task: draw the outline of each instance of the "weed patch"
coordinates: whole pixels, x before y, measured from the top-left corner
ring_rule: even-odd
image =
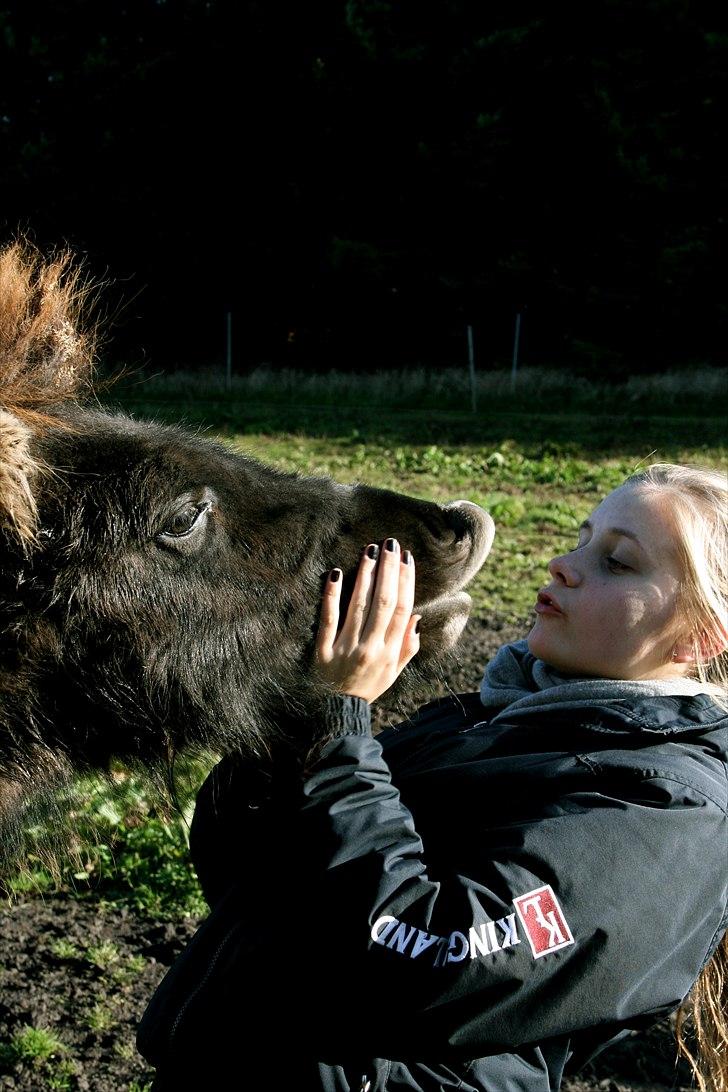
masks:
[[[76,1087],[75,1077],[79,1069],[73,1058],[67,1056],[70,1050],[48,1027],[36,1027],[26,1024],[14,1033],[9,1042],[0,1042],[0,1073],[9,1073],[19,1063],[32,1069],[38,1086],[57,1092],[69,1092]]]
[[[89,946],[85,954],[86,959],[94,966],[103,971],[107,970],[119,961],[120,955],[118,947],[110,941],[105,941],[101,944],[96,946]]]
[[[65,857],[50,870],[42,858],[31,852],[15,873],[3,879],[4,892],[8,901],[60,890],[72,891],[78,898],[93,898],[103,906],[116,907],[126,906],[164,920],[185,916],[200,916],[208,911],[189,857],[188,832],[196,791],[216,759],[212,754],[206,759],[180,764],[179,799],[182,814],[161,812],[157,796],[142,772],[135,772],[115,763],[108,777],[94,776],[78,779],[69,791],[65,802],[75,834]],[[80,958],[59,940],[53,952],[60,959]],[[45,832],[40,824],[29,832],[41,845]]]
[[[51,953],[59,959],[68,961],[73,960],[79,960],[83,958],[83,954],[80,948],[65,939],[60,939],[52,944],[50,948]]]

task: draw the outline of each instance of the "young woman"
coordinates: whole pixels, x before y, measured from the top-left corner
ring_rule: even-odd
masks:
[[[677,1009],[695,983],[702,1056],[695,1064],[704,1088],[728,1089],[728,1063],[714,980],[726,966],[728,692],[723,668],[728,637],[727,488],[723,474],[660,464],[631,478],[602,502],[583,525],[573,550],[549,563],[549,582],[538,594],[535,623],[526,640],[501,648],[486,670],[480,693],[434,701],[407,723],[372,737],[369,704],[386,691],[418,649],[414,560],[390,538],[379,553],[365,550],[347,617],[339,626],[340,572],[332,571],[324,594],[314,667],[332,690],[304,767],[270,785],[249,765],[225,760],[200,790],[190,846],[212,912],[153,998],[139,1029],[138,1047],[158,1069],[154,1092],[189,1088],[278,1089],[542,1092],[558,1089],[566,1065],[576,1067],[612,1040]]]

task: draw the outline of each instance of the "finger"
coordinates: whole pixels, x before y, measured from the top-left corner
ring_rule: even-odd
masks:
[[[420,646],[420,627],[421,615],[413,615],[408,624],[402,644],[397,670],[399,674],[410,660],[419,652]]]
[[[317,658],[326,660],[330,658],[334,641],[336,637],[338,625],[342,579],[342,570],[336,567],[330,572],[324,588],[315,647]]]
[[[375,572],[380,551],[378,545],[370,544],[365,550],[360,562],[345,620],[339,636],[340,647],[350,648],[359,642],[362,629],[370,607],[375,581]]]
[[[399,544],[396,539],[390,538],[385,541],[384,548],[380,555],[375,587],[368,615],[361,636],[361,640],[384,640],[398,600],[401,557]]]
[[[388,627],[385,640],[392,643],[395,648],[401,643],[411,619],[414,605],[415,591],[415,572],[414,559],[410,551],[404,551],[401,556],[401,562],[399,570],[399,580],[397,596],[397,602]]]

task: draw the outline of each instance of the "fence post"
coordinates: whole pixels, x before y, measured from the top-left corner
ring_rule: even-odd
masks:
[[[468,324],[467,329],[468,354],[470,386],[471,390],[471,404],[472,412],[475,413],[477,409],[477,401],[475,372],[474,349],[473,329],[472,325]]]
[[[521,319],[521,312],[518,312],[516,316],[512,364],[511,379],[511,391],[515,393],[516,385],[516,379],[518,363],[518,359]]]
[[[226,391],[231,393],[232,387],[232,316],[230,311],[228,311],[226,317]]]

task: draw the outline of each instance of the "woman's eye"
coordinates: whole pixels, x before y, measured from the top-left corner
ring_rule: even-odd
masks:
[[[630,566],[622,563],[613,557],[610,556],[606,558],[608,566],[612,569],[616,571],[631,571]]]
[[[202,514],[210,508],[209,503],[205,503],[196,505],[190,504],[176,513],[168,525],[163,529],[162,534],[167,536],[178,537],[184,536],[190,532]]]

